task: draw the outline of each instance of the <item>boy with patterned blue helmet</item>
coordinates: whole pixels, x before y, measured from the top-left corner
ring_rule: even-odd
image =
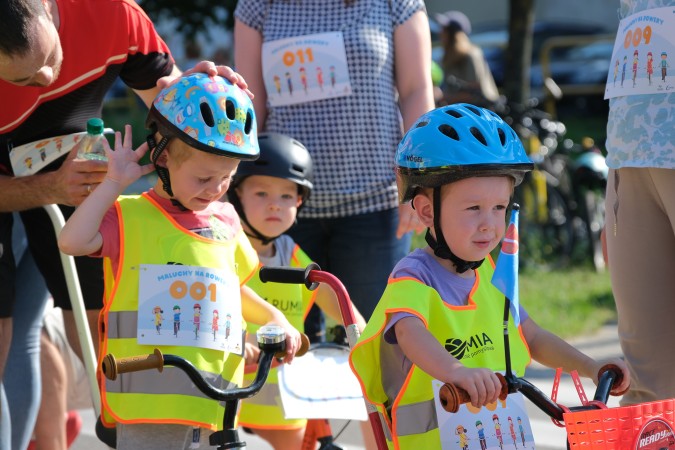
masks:
[[[243,334],[247,322],[280,325],[286,330],[287,357],[290,361],[300,345],[300,335],[284,315],[244,285],[259,267],[257,255],[243,231],[234,207],[219,200],[226,192],[240,160],[253,160],[259,155],[255,118],[251,101],[243,91],[222,78],[193,74],[160,91],[152,106],[146,122],[152,133],[147,142],[134,151],[131,146],[131,129],[127,124],[124,137],[116,133],[114,151],[105,143],[109,164],[106,178],[77,209],[59,236],[59,246],[65,253],[106,258],[106,296],[101,319],[101,354],[111,353],[118,357],[150,353],[154,347],[185,357],[217,388],[242,385],[244,358]],[[222,426],[223,409],[220,404],[199,394],[187,377],[165,372],[161,374],[142,372],[126,374],[114,381],[105,381],[101,386],[102,422],[117,429],[117,448],[208,448],[208,432]],[[195,327],[218,311],[218,317],[231,316],[231,333],[225,336],[225,327],[218,327],[213,335],[176,332],[172,334],[147,333],[146,328],[154,323],[147,317],[146,301],[168,310],[176,306],[197,305],[202,313],[193,319]],[[136,196],[121,196],[128,185],[157,168],[159,178],[153,189]],[[152,164],[142,165],[138,162],[149,149]]]
[[[427,247],[415,250],[396,265],[383,295],[350,357],[352,366],[367,398],[380,412],[389,446],[398,449],[443,448],[454,444],[442,441],[439,425],[449,430],[488,415],[494,408],[502,386],[495,371],[504,371],[504,296],[491,283],[494,266],[490,253],[505,235],[506,213],[514,187],[533,166],[514,131],[493,112],[468,104],[457,104],[432,110],[420,117],[403,138],[396,155],[397,176],[401,202],[411,201],[420,220],[427,228]],[[597,381],[597,372],[603,364],[584,355],[556,336],[540,328],[521,307],[519,325],[511,317],[507,323],[512,370],[520,377],[532,358],[548,366],[574,370]],[[438,388],[444,383],[451,383],[469,392],[472,404],[463,406],[454,414],[436,410]],[[525,409],[519,394],[512,394],[499,407],[500,414],[523,416]],[[629,386],[627,366],[617,358],[610,361],[622,370],[625,379],[613,390],[618,393]]]

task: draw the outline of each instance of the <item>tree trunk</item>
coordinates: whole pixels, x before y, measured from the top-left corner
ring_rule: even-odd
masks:
[[[509,35],[508,45],[505,56],[504,89],[505,94],[510,102],[522,103],[530,98],[530,74],[534,17],[534,0],[510,0]]]

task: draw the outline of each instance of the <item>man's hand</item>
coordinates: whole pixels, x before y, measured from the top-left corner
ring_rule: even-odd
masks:
[[[218,65],[211,61],[204,60],[198,63],[192,68],[184,72],[179,76],[174,75],[174,74],[160,78],[157,83],[158,88],[163,89],[174,84],[180,77],[196,73],[204,73],[210,76],[214,76],[218,75],[228,80],[243,90],[251,99],[255,96],[248,90],[248,86],[244,78],[228,66]]]
[[[101,182],[105,178],[107,171],[107,162],[95,160],[76,159],[80,144],[78,144],[70,152],[61,166],[54,174],[53,191],[57,199],[56,203],[72,206],[78,206]]]

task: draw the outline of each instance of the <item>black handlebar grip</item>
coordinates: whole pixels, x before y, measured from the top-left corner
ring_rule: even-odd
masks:
[[[614,374],[614,380],[611,387],[617,386],[621,384],[623,380],[623,373],[621,369],[617,365],[611,364],[606,364],[601,367],[598,373],[598,380],[600,380],[603,374],[609,371]],[[630,387],[629,387],[620,392],[610,391],[612,395],[616,396],[620,396],[626,393]]]
[[[164,362],[163,355],[159,349],[155,348],[154,353],[143,355],[127,357],[116,360],[113,354],[107,354],[102,361],[102,370],[105,376],[111,380],[115,380],[118,374],[155,368],[162,373]]]
[[[321,270],[319,264],[313,263],[304,268],[278,267],[263,266],[259,269],[259,278],[263,283],[272,282],[290,284],[304,284],[309,290],[313,290],[317,288],[320,283],[312,282],[310,280],[310,272],[313,270]]]
[[[295,356],[300,357],[307,353],[309,349],[310,345],[309,339],[305,333],[301,333],[301,346],[296,352]],[[286,351],[280,351],[275,354],[275,357],[281,359],[286,356]]]

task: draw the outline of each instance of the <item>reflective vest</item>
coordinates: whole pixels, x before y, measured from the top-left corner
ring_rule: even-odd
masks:
[[[117,358],[152,353],[155,346],[137,344],[137,318],[140,264],[180,264],[232,271],[238,274],[242,285],[257,267],[257,255],[242,230],[234,230],[232,240],[218,241],[202,237],[183,228],[146,194],[139,196],[122,196],[115,205],[120,223],[120,261],[113,281],[110,261],[105,261],[106,299],[100,320],[100,333],[103,337],[100,355],[111,353]],[[104,423],[110,427],[114,422],[127,423],[162,423],[183,424],[216,430],[222,426],[224,409],[222,405],[201,393],[180,369],[168,366],[161,372],[149,370],[119,375],[116,381],[103,380],[99,372]],[[243,374],[243,355],[189,346],[160,346],[161,353],[178,355],[189,360],[215,388],[225,389],[241,386]]]
[[[267,381],[259,393],[252,397],[242,401],[238,424],[253,428],[276,429],[295,429],[305,427],[306,419],[285,419],[279,391],[277,367],[270,371]],[[304,332],[304,320],[314,302],[317,290],[311,291],[301,284],[262,283],[258,277],[253,277],[248,281],[247,285],[268,302],[283,312],[290,324],[300,331]],[[288,266],[298,268],[304,268],[313,261],[296,245],[294,249]],[[247,371],[244,377],[244,384],[248,386],[253,380],[256,373]],[[253,324],[247,324],[247,333],[254,335],[259,327]]]
[[[432,384],[433,378],[413,364],[396,398],[387,398],[382,382],[380,345],[390,345],[382,341],[388,315],[397,312],[407,312],[419,317],[425,324],[426,328],[441,344],[467,367],[489,368],[495,371],[505,371],[503,328],[504,297],[491,283],[494,263],[489,259],[477,269],[475,282],[466,306],[453,306],[446,304],[434,289],[413,278],[390,279],[383,295],[357,344],[350,355],[350,364],[360,383],[365,396],[378,409],[389,448],[396,449],[427,449],[440,448],[440,434],[437,422]],[[508,324],[512,369],[516,374],[522,375],[530,360],[529,350],[520,329],[510,317]]]

